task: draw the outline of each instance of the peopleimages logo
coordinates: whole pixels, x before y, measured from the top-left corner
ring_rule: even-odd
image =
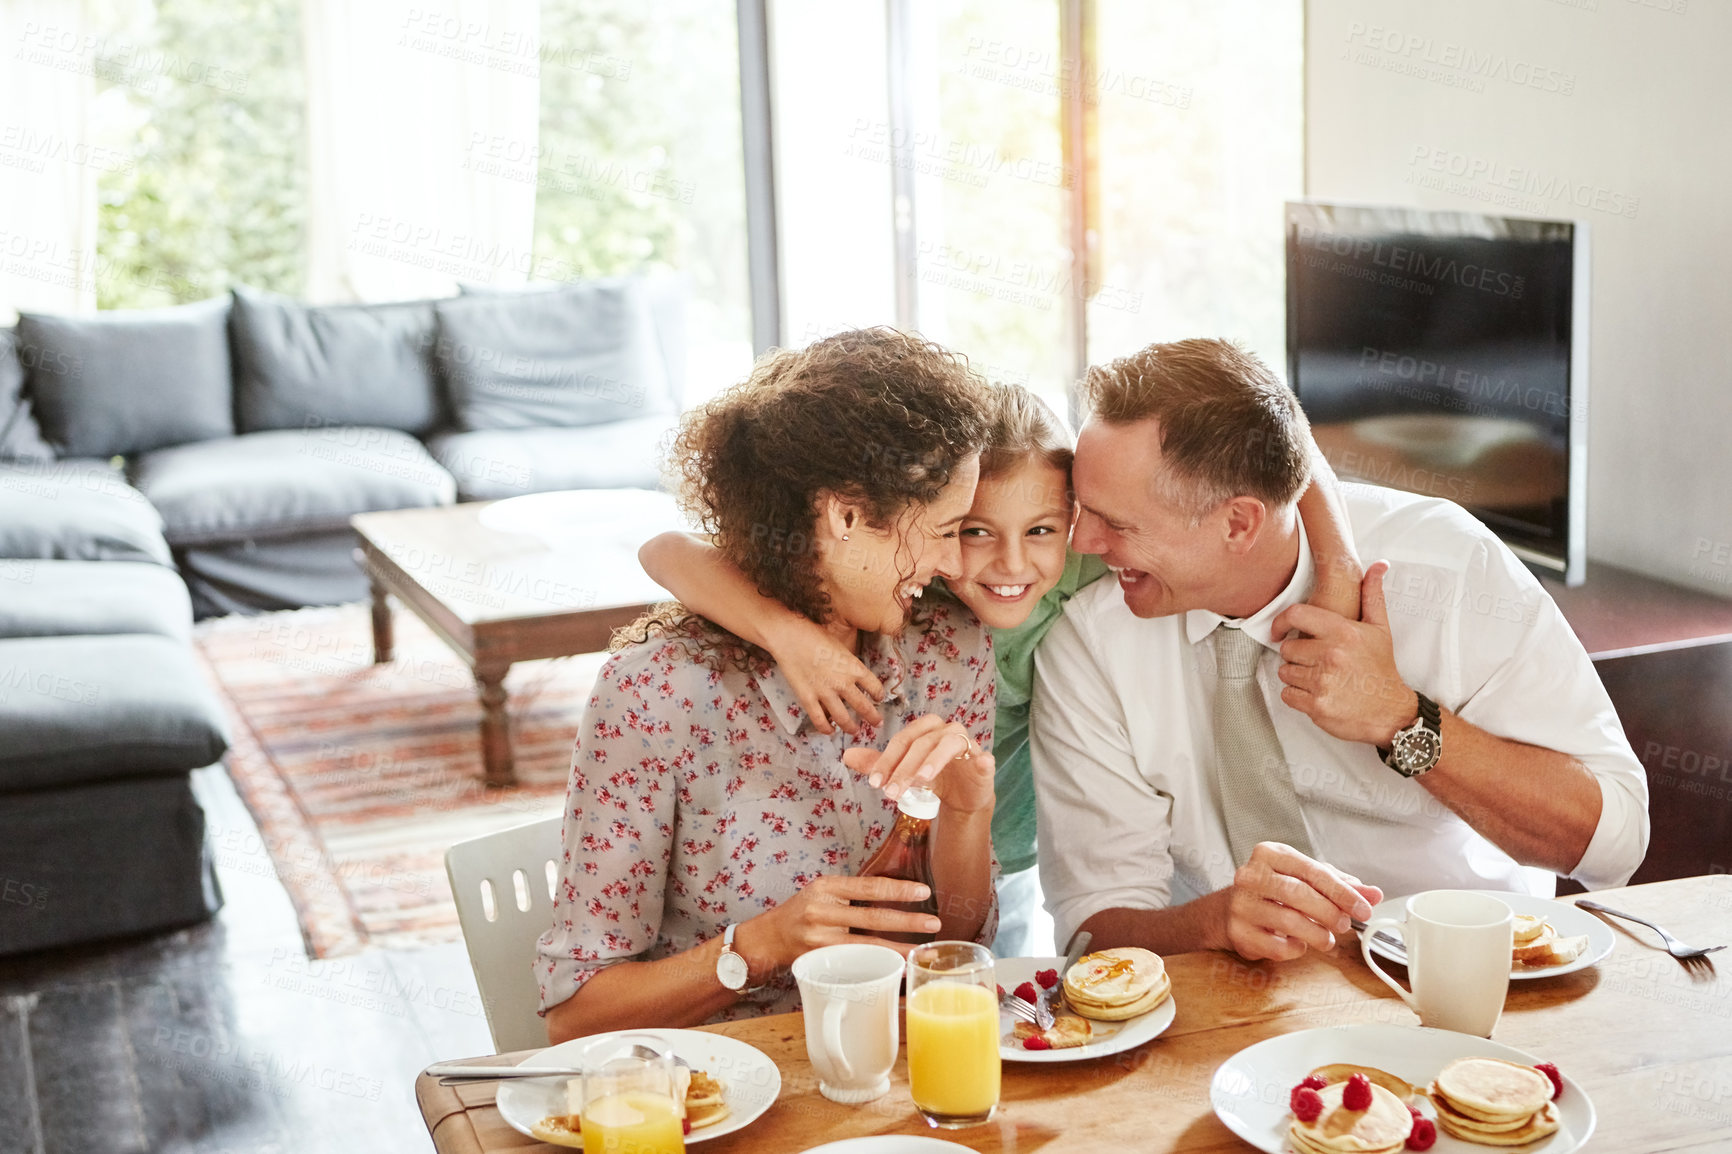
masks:
[[[1300,247],[1374,265],[1437,283],[1452,283],[1468,288],[1518,300],[1523,296],[1525,280],[1522,276],[1443,256],[1428,256],[1416,249],[1367,237],[1325,232],[1309,225],[1301,225],[1297,233]]]
[[[1346,38],[1348,45],[1380,53],[1385,60],[1419,68],[1441,69],[1480,82],[1489,80],[1506,82],[1560,95],[1573,95],[1577,78],[1573,74],[1498,52],[1478,49],[1453,41],[1440,41],[1431,36],[1354,21],[1349,23]]]
[[[1359,363],[1360,370],[1373,370],[1379,377],[1405,382],[1455,396],[1449,399],[1458,402],[1445,407],[1468,409],[1471,403],[1483,402],[1505,410],[1517,407],[1557,417],[1569,417],[1571,410],[1568,396],[1555,390],[1500,376],[1496,377],[1467,368],[1367,346],[1362,348]]]
[[[1412,150],[1405,182],[1423,187],[1493,201],[1516,209],[1538,213],[1556,211],[1564,205],[1630,218],[1637,216],[1640,198],[1588,181],[1576,180],[1531,166],[1511,165],[1497,159],[1417,144]]]

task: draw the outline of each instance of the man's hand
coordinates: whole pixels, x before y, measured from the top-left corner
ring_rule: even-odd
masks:
[[[1309,716],[1326,733],[1345,741],[1388,747],[1395,733],[1413,722],[1418,713],[1417,696],[1403,681],[1396,665],[1382,581],[1390,565],[1380,560],[1367,571],[1361,588],[1362,621],[1353,621],[1312,604],[1293,605],[1275,619],[1272,632],[1278,638],[1295,629],[1310,636],[1282,642],[1279,676],[1284,683],[1283,702]]]
[[[1218,897],[1223,906],[1225,943],[1244,959],[1293,960],[1311,949],[1332,950],[1337,936],[1350,930],[1350,918],[1369,919],[1372,905],[1382,900],[1382,891],[1279,842],[1258,843],[1248,861],[1236,871],[1233,883]]]

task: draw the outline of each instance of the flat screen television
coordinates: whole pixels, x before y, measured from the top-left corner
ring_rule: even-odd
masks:
[[[1578,585],[1585,575],[1588,257],[1586,224],[1468,213],[1292,201],[1286,205],[1287,344],[1289,381],[1308,414],[1318,443],[1340,476],[1455,500],[1487,524],[1524,560]]]

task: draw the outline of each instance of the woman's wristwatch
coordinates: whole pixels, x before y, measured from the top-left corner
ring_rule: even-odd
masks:
[[[733,946],[737,923],[729,923],[724,932],[722,953],[718,957],[716,964],[716,975],[719,982],[727,989],[739,993],[750,993],[762,987],[748,987],[749,966],[746,960]]]

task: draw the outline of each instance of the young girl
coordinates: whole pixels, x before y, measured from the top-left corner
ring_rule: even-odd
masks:
[[[997,705],[993,742],[996,799],[991,840],[1003,874],[998,888],[1000,923],[994,950],[1000,957],[1027,956],[1050,947],[1030,940],[1040,897],[1036,869],[1036,819],[1028,727],[1035,649],[1073,595],[1109,571],[1098,556],[1071,552],[1068,545],[1076,510],[1069,482],[1074,443],[1063,423],[1041,399],[1019,386],[996,386],[988,406],[989,426],[973,503],[962,527],[962,576],[947,586],[990,629],[996,665]],[[861,718],[876,725],[884,687],[853,655],[837,648],[814,622],[761,595],[701,537],[667,532],[645,544],[638,555],[647,573],[688,607],[773,655],[814,726],[828,735],[834,725],[853,735]],[[1314,453],[1313,481],[1298,502],[1319,573],[1311,602],[1357,620],[1362,569],[1350,543],[1337,481],[1321,453]]]

